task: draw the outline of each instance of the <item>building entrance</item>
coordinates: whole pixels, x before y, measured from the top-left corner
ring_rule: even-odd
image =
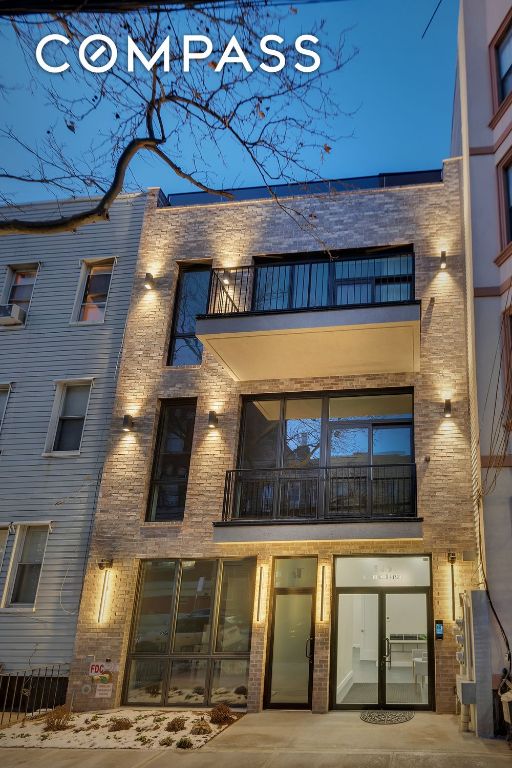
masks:
[[[336,579],[333,620],[334,624],[332,699],[332,707],[351,709],[376,708],[433,709],[433,648],[430,588],[430,560],[426,557],[337,558]]]

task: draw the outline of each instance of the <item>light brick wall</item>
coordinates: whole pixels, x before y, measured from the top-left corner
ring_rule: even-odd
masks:
[[[452,637],[451,596],[447,550],[463,551],[474,548],[466,352],[464,255],[462,251],[459,193],[459,162],[445,163],[443,184],[355,192],[292,201],[315,226],[315,236],[269,200],[180,208],[152,208],[144,222],[136,281],[121,365],[110,449],[104,469],[79,620],[70,694],[77,709],[120,704],[122,675],[130,628],[138,559],[145,558],[207,557],[256,555],[268,570],[272,557],[279,554],[314,555],[329,568],[334,554],[432,553],[434,614],[445,621],[446,639],[436,644],[436,705],[439,712],[454,711],[455,647]],[[319,241],[334,249],[413,243],[416,256],[416,297],[421,299],[421,368],[418,374],[375,375],[235,383],[211,355],[205,352],[202,365],[176,369],[166,367],[178,262],[209,259],[215,268],[247,265],[259,254],[319,250]],[[225,471],[235,467],[242,394],[358,389],[412,385],[415,395],[415,451],[418,473],[418,514],[424,518],[423,541],[352,541],[215,545],[212,539],[212,523],[221,518]],[[197,397],[197,410],[185,514],[183,523],[144,523],[160,398]],[[328,704],[330,622],[317,621],[313,698],[314,711],[326,711]],[[268,627],[254,622],[250,667],[249,710],[261,709]],[[85,670],[92,656],[121,662],[112,699],[93,699]],[[112,597],[103,624],[97,623],[102,576],[95,563],[102,557],[114,557]],[[473,563],[456,564],[457,589],[471,586]],[[135,432],[126,434],[120,430],[123,413],[135,416]],[[219,413],[219,430],[207,429],[208,410]],[[146,271],[154,275],[157,289],[147,292],[142,285]],[[452,399],[453,419],[443,419],[444,398]],[[439,272],[440,249],[448,250],[448,270]],[[266,616],[269,596],[265,593]]]

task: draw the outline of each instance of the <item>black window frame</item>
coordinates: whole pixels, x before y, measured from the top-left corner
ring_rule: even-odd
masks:
[[[182,368],[191,365],[201,365],[203,346],[196,336],[194,323],[194,332],[180,333],[177,330],[179,318],[180,304],[183,286],[183,276],[188,273],[197,272],[209,272],[208,288],[206,294],[204,312],[199,312],[196,317],[207,312],[211,287],[212,271],[212,267],[211,263],[202,262],[198,264],[192,264],[180,265],[177,277],[173,311],[173,316],[168,353],[167,364],[170,367]],[[177,341],[181,339],[191,339],[195,338],[200,346],[201,354],[196,363],[187,363],[181,364],[174,362]]]
[[[185,484],[185,493],[183,509],[181,516],[165,519],[160,518],[156,519],[152,515],[155,504],[154,498],[158,491],[159,486],[165,484],[171,484],[174,482],[183,484],[183,478],[178,477],[161,480],[157,480],[158,466],[161,456],[161,450],[164,437],[164,427],[167,408],[189,406],[194,408],[194,422],[192,440],[194,435],[195,425],[195,421],[197,413],[197,398],[173,398],[161,400],[158,415],[157,435],[152,460],[151,478],[149,488],[145,521],[147,523],[175,522],[179,522],[183,520],[185,511],[191,458],[192,458],[192,445],[190,451],[188,469]]]
[[[277,460],[276,469],[285,468],[284,458],[286,430],[286,404],[287,400],[312,399],[322,399],[321,432],[321,442],[319,466],[327,466],[326,461],[328,453],[329,423],[329,400],[341,397],[364,397],[409,394],[412,398],[412,416],[401,419],[380,419],[354,420],[346,423],[356,426],[363,424],[370,427],[370,442],[374,424],[386,426],[394,426],[407,424],[411,426],[411,464],[415,464],[415,406],[414,389],[409,387],[396,388],[309,392],[308,393],[292,392],[255,395],[243,395],[236,467],[240,470],[244,470],[243,459],[243,451],[245,439],[246,413],[246,403],[253,401],[272,400],[280,400],[280,416],[277,439]]]
[[[139,561],[136,590],[132,613],[130,633],[123,684],[122,702],[128,706],[152,707],[156,706],[169,707],[176,705],[166,703],[170,687],[173,661],[206,661],[204,701],[200,703],[187,703],[187,708],[211,706],[212,685],[216,662],[235,660],[247,662],[248,676],[254,619],[253,615],[254,601],[256,597],[256,580],[257,560],[256,556],[251,555],[246,557],[144,558]],[[213,562],[212,597],[208,649],[201,653],[174,652],[175,636],[182,579],[183,564],[188,560]],[[134,651],[134,642],[139,614],[139,608],[144,580],[144,568],[146,563],[164,561],[175,563],[175,574],[171,604],[169,630],[166,651],[162,653],[146,653]],[[217,645],[224,567],[224,563],[248,562],[253,564],[251,609],[250,613],[248,650],[243,652],[217,651]],[[160,698],[151,703],[137,702],[130,702],[129,693],[130,677],[132,662],[137,660],[159,662],[163,664],[164,669]]]

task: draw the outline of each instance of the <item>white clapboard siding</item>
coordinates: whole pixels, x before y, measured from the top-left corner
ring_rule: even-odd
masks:
[[[131,295],[146,197],[142,194],[121,196],[114,204],[109,221],[86,226],[74,232],[51,235],[13,235],[0,237],[0,292],[4,287],[10,265],[41,262],[26,325],[23,329],[0,328],[0,385],[11,382],[12,386],[0,434],[0,526],[19,521],[53,520],[52,530],[49,534],[35,611],[0,610],[0,662],[8,672],[59,662],[69,663],[72,655],[78,607],[99,478],[105,455],[115,388],[116,369]],[[80,455],[72,458],[43,457],[43,453],[55,394],[55,379],[94,377]],[[83,326],[70,324],[83,258],[116,258],[104,324]],[[24,207],[22,215],[33,220],[56,215],[55,203],[38,203]],[[9,534],[4,554],[0,552],[0,596],[4,593],[15,534]],[[58,205],[65,215],[91,206],[91,201],[67,201]],[[5,207],[0,212],[4,217],[10,213]]]

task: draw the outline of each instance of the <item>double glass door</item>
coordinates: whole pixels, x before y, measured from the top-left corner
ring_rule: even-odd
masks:
[[[375,589],[361,590],[354,588],[337,591],[335,606],[336,642],[334,652],[335,667],[333,701],[335,707],[351,709],[366,708],[432,709],[432,683],[433,663],[429,590],[421,588],[397,589]]]

